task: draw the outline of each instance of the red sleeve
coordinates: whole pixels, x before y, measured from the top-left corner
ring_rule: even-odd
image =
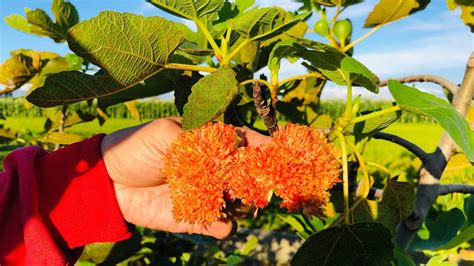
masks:
[[[84,245],[95,242],[113,242],[122,240],[130,237],[131,233],[124,220],[118,205],[112,183],[108,175],[101,155],[100,146],[103,135],[99,135],[89,139],[69,146],[49,154],[35,145],[14,151],[4,159],[5,172],[0,173],[0,265],[55,265],[74,264],[81,252]]]

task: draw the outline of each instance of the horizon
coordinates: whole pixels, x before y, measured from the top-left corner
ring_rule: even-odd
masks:
[[[460,18],[460,10],[448,11],[445,1],[432,1],[426,9],[395,22],[384,26],[376,33],[355,47],[354,57],[379,76],[381,80],[419,74],[429,74],[442,76],[457,84],[461,82],[467,60],[474,47],[474,36]],[[79,13],[81,20],[90,19],[103,10],[125,11],[146,16],[160,16],[183,23],[192,29],[196,27],[190,21],[169,15],[143,0],[119,1],[107,0],[95,1],[91,4],[92,0],[74,0],[70,3],[75,5]],[[10,57],[10,51],[22,48],[40,51],[49,51],[64,55],[71,52],[65,44],[58,44],[48,38],[30,35],[11,28],[2,20],[0,26],[0,61],[4,61]],[[350,18],[353,24],[353,39],[357,39],[370,29],[361,29],[365,18],[378,1],[374,0],[369,0],[350,7],[341,14],[341,19]],[[22,1],[1,1],[0,6],[0,14],[2,18],[11,14],[20,14],[24,16],[23,7],[40,8],[51,14],[50,10],[51,0],[24,0]],[[340,99],[345,97],[345,89],[330,82],[323,91],[322,99]],[[305,68],[297,63],[291,64],[287,62],[282,63],[280,76],[283,78],[306,72]],[[378,99],[392,99],[387,89],[381,89],[378,95],[369,92],[363,88],[354,87],[354,96],[361,95],[365,98]],[[295,2],[290,2],[281,0],[273,1],[266,1],[260,0],[255,3],[261,6],[285,6],[286,10],[295,10],[302,4]],[[418,89],[433,93],[440,97],[445,97],[439,86],[425,83],[414,83]],[[308,32],[305,37],[318,41],[325,41],[315,33]],[[310,27],[320,18],[316,13],[307,21]],[[266,68],[254,74],[268,73]],[[172,95],[159,96],[157,97],[171,99]],[[335,9],[328,9],[329,17]],[[16,96],[25,91],[24,87]]]

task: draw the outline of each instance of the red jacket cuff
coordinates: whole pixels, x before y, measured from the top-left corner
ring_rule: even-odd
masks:
[[[66,147],[37,159],[35,167],[38,179],[39,212],[56,238],[71,249],[95,242],[116,242],[130,237],[131,233],[123,217],[118,205],[113,184],[107,172],[102,156],[100,147],[103,135],[98,135],[89,139]]]

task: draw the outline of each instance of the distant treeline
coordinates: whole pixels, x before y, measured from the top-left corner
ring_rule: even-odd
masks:
[[[179,116],[178,111],[172,101],[154,100],[136,101],[136,106],[140,114],[142,119],[150,119],[171,116]],[[19,117],[45,117],[45,109],[26,105],[23,99],[0,98],[0,115],[6,117],[10,116]],[[319,112],[330,116],[334,120],[342,115],[345,105],[344,101],[332,100],[322,102]],[[117,104],[107,109],[107,115],[111,118],[132,118],[131,114],[124,104]],[[401,122],[406,123],[434,123],[433,119],[429,117],[408,113],[404,112],[401,118]],[[373,110],[391,106],[391,101],[365,101],[360,103],[360,111]],[[69,109],[78,110],[94,114],[97,112],[95,104],[90,105],[86,102],[82,102],[76,104],[70,105]]]

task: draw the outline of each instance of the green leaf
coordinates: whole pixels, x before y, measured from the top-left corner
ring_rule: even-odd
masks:
[[[195,1],[187,0],[146,0],[150,3],[163,10],[167,12],[178,16],[184,18],[191,20],[196,21],[200,20],[203,16],[215,14],[223,7],[224,1],[218,0],[193,0]]]
[[[110,265],[115,265],[125,260],[140,251],[145,246],[141,243],[143,238],[139,232],[135,231],[131,238],[114,243],[96,243],[85,246],[84,250],[78,262],[91,262],[95,265],[99,264]]]
[[[192,92],[188,99],[188,102],[184,105],[183,120],[183,129],[188,130],[201,126],[223,114],[227,108],[231,103],[239,91],[238,84],[235,78],[235,73],[230,67],[223,67],[199,80],[192,88]]]
[[[257,236],[251,235],[247,237],[247,242],[246,242],[244,247],[239,251],[238,252],[240,255],[247,256],[255,249],[259,241],[260,240],[256,237]]]
[[[391,79],[388,83],[389,90],[395,99],[397,103],[403,110],[432,117],[444,128],[456,144],[460,146],[470,161],[474,161],[474,134],[465,118],[458,112],[446,101],[428,93],[422,92],[414,88],[404,85],[399,82]]]
[[[414,263],[412,258],[402,249],[397,246],[396,245],[395,250],[394,262],[396,266],[416,266],[416,264]]]
[[[56,23],[61,30],[61,31],[66,32],[70,28],[78,23],[79,23],[79,15],[75,7],[70,2],[62,0],[53,0],[52,7],[52,11],[54,15]]]
[[[419,11],[423,9],[428,5],[429,1],[423,0],[381,0],[374,8],[368,16],[365,22],[364,27],[372,27],[385,24],[405,17],[415,12]]]
[[[320,72],[327,78],[339,85],[345,85],[347,79],[351,79],[354,86],[362,86],[375,93],[379,93],[377,84],[379,81],[378,77],[358,61],[349,56],[342,53],[330,46],[322,43],[300,38],[301,39],[291,39],[283,41],[275,45],[269,57],[268,66],[273,76],[279,71],[281,58],[302,58],[311,64],[303,63],[313,72]]]
[[[174,23],[159,17],[146,17],[125,13],[107,12],[101,12],[96,18],[82,22],[70,29],[68,35],[68,42],[71,49],[80,56],[102,68],[106,73],[100,77],[77,72],[64,72],[48,77],[43,87],[39,88],[31,93],[27,98],[32,103],[42,107],[47,107],[78,102],[84,100],[111,95],[129,88],[161,71],[169,61],[173,53],[183,40],[183,34],[175,27]]]
[[[67,1],[61,0],[53,0],[52,7],[52,11],[56,20],[53,22],[49,15],[44,10],[40,9],[30,10],[25,8],[26,18],[15,13],[4,18],[5,22],[11,27],[24,32],[40,36],[44,36],[52,38],[56,42],[63,42],[66,40],[66,36],[68,29],[79,22],[79,16],[75,7]]]
[[[307,240],[303,244],[292,259],[291,264],[296,266],[303,265],[389,265],[394,256],[394,246],[391,240],[390,232],[382,224],[376,223],[365,222],[348,225],[342,225],[324,230],[313,235]]]
[[[369,221],[375,221],[383,224],[394,235],[397,224],[408,217],[411,213],[413,209],[415,200],[415,194],[413,186],[409,183],[405,182],[401,182],[388,178],[387,179],[384,189],[382,198],[380,202],[369,200],[365,200],[357,206],[353,213],[354,222]]]
[[[26,95],[30,94],[31,92],[39,87],[43,86],[45,81],[47,77],[53,74],[58,73],[65,71],[80,70],[82,65],[83,59],[75,54],[69,54],[64,57],[59,57],[50,59],[41,69],[36,75],[31,78],[28,82],[31,85]]]
[[[425,222],[426,226],[430,233],[430,236],[428,240],[422,240],[417,236],[413,241],[410,247],[417,250],[421,250],[428,249],[433,250],[448,244],[457,234],[460,229],[465,222],[465,218],[461,210],[457,208],[453,208],[447,212],[443,212],[439,213],[435,220],[427,219]]]
[[[281,60],[284,58],[298,58],[306,52],[306,48],[293,39],[289,39],[284,41],[278,42],[273,48],[269,56],[268,63],[268,67],[270,71],[272,76],[277,76],[281,65]]]
[[[188,101],[188,99],[191,93],[191,89],[193,85],[197,83],[203,76],[197,72],[193,72],[189,75],[182,75],[176,82],[174,92],[175,104],[178,111],[181,116],[183,116],[184,111],[183,110],[185,105]]]
[[[105,70],[113,79],[125,85],[136,83],[162,70],[175,50],[183,41],[183,35],[172,22],[160,17],[147,17],[126,13],[121,13],[106,11],[100,13],[97,17],[81,22],[69,30],[67,38],[69,46],[75,53]]]
[[[4,21],[11,27],[17,30],[19,30],[26,33],[31,33],[31,26],[28,22],[26,18],[18,14],[13,14],[4,17]]]
[[[426,264],[426,266],[456,266],[459,264],[447,261],[446,260],[448,259],[448,255],[444,254],[440,255],[432,256]]]
[[[98,98],[97,106],[104,111],[110,106],[129,101],[163,94],[175,90],[180,83],[184,70],[166,69],[161,71],[149,78],[127,89],[108,96]],[[174,63],[191,63],[190,60],[175,54],[171,60]],[[101,70],[95,74],[99,76],[104,74],[104,70]]]
[[[340,52],[336,49],[326,44],[305,39],[298,39],[298,42],[308,48],[314,49],[303,58],[311,62],[311,67],[319,70],[322,74],[335,83],[339,85],[345,85],[347,79],[351,79],[354,86],[360,86],[364,87],[370,91],[378,94],[379,89],[377,85],[380,79],[366,67],[355,59],[347,55]]]
[[[448,250],[456,247],[464,243],[469,241],[474,238],[474,225],[470,225],[470,226],[464,229],[446,244],[437,248],[437,250]]]
[[[230,20],[229,23],[230,27],[240,33],[244,38],[252,40],[265,40],[273,37],[281,33],[290,29],[298,23],[307,19],[311,13],[300,14],[287,21],[285,21],[286,12],[282,9],[273,7],[271,8],[255,8],[244,13],[234,19]]]
[[[66,31],[62,31],[57,24],[54,23],[46,12],[41,9],[36,9],[26,13],[27,20],[31,25],[31,33],[37,34],[37,35],[49,37],[58,42],[64,42],[65,40],[67,29]]]
[[[305,233],[306,231],[306,229],[303,223],[295,217],[296,216],[290,215],[278,214],[278,217],[288,224],[295,230],[299,233]]]
[[[468,220],[468,223],[469,225],[474,224],[474,195],[472,194],[464,200],[464,211]]]
[[[356,135],[355,136],[359,139],[367,136],[371,136],[376,133],[386,128],[398,120],[402,116],[402,111],[396,111],[394,112],[388,113],[365,121],[359,122],[355,124],[352,124],[345,128],[345,132]],[[362,112],[363,115],[371,113],[372,112]]]

